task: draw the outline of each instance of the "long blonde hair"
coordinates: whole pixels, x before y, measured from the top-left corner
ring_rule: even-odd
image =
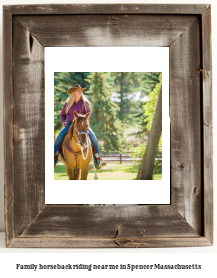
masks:
[[[78,90],[76,90],[72,92],[68,98],[66,102],[67,102],[66,110],[65,112],[67,116],[69,110],[74,103],[75,101],[76,95],[76,91]],[[85,110],[86,112],[86,102],[89,102],[87,98],[83,95],[83,92],[81,98],[82,99],[84,104]]]

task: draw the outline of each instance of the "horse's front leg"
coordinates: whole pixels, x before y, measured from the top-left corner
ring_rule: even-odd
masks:
[[[82,168],[81,176],[81,180],[87,180],[88,173],[89,169],[89,166],[87,167],[83,169]]]
[[[69,180],[75,180],[74,169],[71,168],[71,166],[67,166],[66,164],[66,172],[69,178]]]
[[[77,168],[74,169],[74,174],[75,180],[81,180],[81,169],[79,168],[75,169]]]

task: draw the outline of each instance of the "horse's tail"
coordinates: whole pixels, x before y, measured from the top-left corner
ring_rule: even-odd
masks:
[[[79,168],[75,168],[74,170],[74,174],[75,180],[81,180],[81,169]]]

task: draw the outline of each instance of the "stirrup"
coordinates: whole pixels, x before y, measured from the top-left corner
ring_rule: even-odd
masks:
[[[101,161],[100,159],[99,163],[102,167],[106,165],[106,162],[105,161]]]
[[[102,169],[102,167],[106,165],[106,162],[101,160],[98,160],[98,165],[94,167],[98,170]]]
[[[99,161],[99,163],[102,167],[106,165],[106,163],[103,159],[99,157],[98,163]]]

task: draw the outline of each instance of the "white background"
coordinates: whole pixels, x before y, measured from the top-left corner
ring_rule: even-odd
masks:
[[[47,277],[47,272],[19,272],[15,271],[15,263],[21,263],[25,264],[32,263],[40,263],[44,264],[49,263],[63,262],[67,263],[69,261],[82,263],[82,257],[85,261],[86,257],[93,263],[109,262],[122,263],[129,263],[138,262],[138,264],[156,261],[161,264],[165,263],[169,264],[175,262],[180,263],[201,263],[203,267],[201,271],[185,271],[177,272],[165,270],[150,273],[146,272],[129,272],[125,273],[125,277],[159,277],[160,274],[166,277],[188,277],[192,278],[194,276],[200,278],[208,276],[212,278],[217,276],[216,264],[217,250],[216,239],[213,247],[186,248],[140,249],[18,249],[6,249],[4,241],[4,186],[3,143],[3,119],[0,123],[0,132],[1,136],[0,147],[2,155],[0,161],[1,180],[0,181],[0,229],[3,233],[0,233],[0,273],[5,277],[9,277],[14,274],[14,277],[31,277],[35,276],[39,277]],[[137,0],[136,3],[183,4],[212,4],[212,30],[213,36],[212,40],[213,58],[213,96],[214,150],[214,197],[216,202],[216,157],[216,138],[217,134],[216,130],[217,116],[216,110],[217,102],[216,92],[217,88],[217,79],[215,78],[217,73],[217,40],[216,36],[217,32],[217,4],[215,0],[177,1],[169,1],[155,0],[141,1]],[[50,3],[51,1],[29,1],[25,0],[19,1],[6,0],[1,2],[2,5],[21,4],[41,4]],[[132,1],[110,1],[82,0],[70,1],[64,0],[64,3],[132,3]],[[2,62],[0,68],[0,95],[1,99],[0,104],[0,110],[3,110],[2,68]],[[103,272],[92,272],[93,277],[102,276],[102,274],[111,276],[120,273]],[[217,210],[215,204],[215,213],[214,232],[216,237]],[[2,42],[0,45],[1,58],[2,60]],[[52,0],[52,4],[61,2]],[[60,272],[53,274],[51,275],[56,277]],[[2,14],[0,14],[1,21],[2,23]],[[79,273],[83,276],[84,272]],[[70,271],[70,277],[73,277]],[[87,271],[85,275],[89,275]],[[2,34],[2,27],[0,31]],[[65,273],[64,277],[67,277]]]
[[[85,47],[46,47],[45,50],[45,153],[45,203],[48,204],[170,204],[170,139],[170,129],[169,106],[169,47]],[[162,159],[163,163],[162,170],[162,180],[133,180],[87,180],[89,181],[54,180],[53,155],[53,146],[49,142],[53,142],[54,134],[53,122],[54,116],[54,72],[123,72],[162,72]],[[65,98],[69,97],[66,93]]]

